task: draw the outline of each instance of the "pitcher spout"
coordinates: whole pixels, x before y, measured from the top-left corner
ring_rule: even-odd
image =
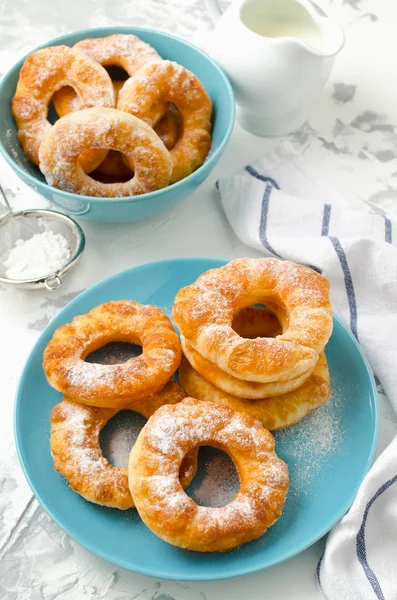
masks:
[[[316,19],[321,35],[321,43],[312,48],[313,53],[323,57],[329,57],[334,56],[340,52],[344,46],[345,40],[344,32],[339,24],[331,19],[330,18],[321,16]]]

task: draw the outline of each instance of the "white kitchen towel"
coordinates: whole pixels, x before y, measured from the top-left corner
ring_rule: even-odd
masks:
[[[396,413],[397,407],[397,218],[352,210],[337,191],[318,183],[314,175],[288,147],[284,146],[268,156],[217,183],[224,210],[237,236],[246,244],[269,255],[309,265],[320,271],[330,280],[333,305],[361,344]],[[397,442],[396,438],[377,460],[363,482],[352,508],[328,536],[325,553],[317,568],[319,583],[327,600],[397,600]]]

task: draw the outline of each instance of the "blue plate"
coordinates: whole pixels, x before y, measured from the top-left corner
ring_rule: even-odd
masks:
[[[206,259],[179,259],[148,264],[120,273],[88,289],[62,310],[41,335],[25,365],[17,393],[15,420],[15,436],[20,459],[26,476],[35,494],[49,515],[75,540],[99,556],[126,569],[160,578],[196,581],[213,580],[244,575],[275,564],[294,556],[321,538],[345,513],[353,501],[358,488],[372,461],[377,441],[378,419],[376,389],[368,363],[355,339],[338,318],[334,318],[334,330],[326,351],[330,369],[333,394],[331,400],[296,426],[276,434],[277,452],[289,465],[291,485],[282,517],[263,537],[231,552],[215,554],[203,554],[185,551],[166,544],[151,533],[141,521],[134,510],[123,512],[90,504],[72,491],[61,475],[54,471],[49,449],[49,412],[62,396],[47,384],[41,365],[43,351],[56,328],[101,303],[118,299],[133,299],[143,303],[153,303],[170,313],[175,294],[182,287],[192,283],[203,271],[222,265],[225,261]],[[203,478],[199,474],[195,481]]]

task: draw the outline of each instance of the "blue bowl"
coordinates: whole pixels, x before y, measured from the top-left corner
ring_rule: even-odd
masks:
[[[210,95],[213,105],[213,125],[211,150],[204,164],[196,171],[184,179],[166,188],[150,193],[133,197],[110,198],[88,197],[58,190],[46,184],[45,179],[37,167],[27,160],[17,138],[17,128],[11,113],[11,101],[15,92],[20,70],[24,60],[23,58],[5,75],[0,84],[0,150],[12,168],[22,180],[66,214],[79,215],[87,219],[104,222],[138,221],[150,218],[182,200],[190,194],[206,179],[217,163],[228,142],[234,125],[235,111],[234,97],[230,83],[223,72],[205,53],[183,40],[159,31],[135,27],[101,27],[67,34],[57,38],[40,47],[59,45],[72,46],[82,39],[93,37],[104,37],[115,33],[134,34],[154,47],[163,58],[175,61],[192,71],[202,82]]]

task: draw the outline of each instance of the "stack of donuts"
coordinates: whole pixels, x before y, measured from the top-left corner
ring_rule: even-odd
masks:
[[[51,448],[55,469],[64,475],[74,490],[91,502],[124,510],[134,506],[128,483],[127,467],[121,468],[113,467],[103,456],[99,441],[100,432],[109,420],[121,410],[133,410],[148,419],[162,405],[179,403],[186,395],[176,381],[170,381],[180,363],[181,350],[178,338],[169,319],[159,308],[130,301],[115,301],[96,307],[87,314],[75,317],[71,323],[62,326],[56,330],[44,353],[43,366],[48,382],[57,390],[64,394],[63,401],[56,405],[51,414]],[[85,362],[85,358],[94,351],[115,340],[141,344],[143,351],[141,355],[121,364],[109,365]],[[195,474],[197,450],[185,457],[181,467],[181,481],[186,488]]]
[[[275,454],[275,442],[269,430],[290,426],[329,398],[330,386],[324,347],[332,331],[332,314],[327,280],[316,272],[296,264],[275,259],[241,259],[205,273],[193,284],[180,290],[175,297],[173,317],[180,330],[182,346],[170,320],[159,308],[126,300],[110,302],[99,306],[56,330],[44,353],[43,367],[49,383],[65,397],[51,412],[51,450],[55,468],[66,478],[73,490],[91,502],[121,509],[135,507],[145,524],[162,539],[178,547],[204,552],[229,550],[260,536],[281,516],[289,484],[288,467]],[[220,508],[199,506],[184,491],[196,474],[198,448],[205,445],[215,446],[230,454],[240,478],[240,489],[231,502]],[[136,411],[148,419],[131,450],[128,467],[114,467],[103,456],[99,441],[100,430],[121,409]],[[142,345],[142,354],[121,364],[94,364],[84,361],[88,354],[114,340]],[[179,384],[171,380],[179,366]]]
[[[29,55],[22,66],[12,105],[12,112],[18,128],[18,137],[27,158],[39,167],[49,184],[63,190],[84,195],[108,197],[131,196],[161,189],[184,178],[203,164],[211,145],[211,100],[203,85],[193,73],[175,62],[164,60],[152,47],[133,35],[115,34],[107,37],[82,40],[72,48],[65,46],[46,47]],[[125,70],[129,77],[126,81],[112,81],[105,67],[119,67]],[[60,118],[52,125],[46,116],[51,102]]]
[[[329,297],[329,282],[313,270],[290,262],[270,259],[238,259],[221,268],[212,270],[200,276],[194,284],[183,289],[177,294],[172,315],[180,331],[184,357],[179,374],[179,381],[190,395],[240,410],[260,420],[265,429],[276,430],[293,425],[315,408],[327,401],[330,396],[330,380],[324,348],[332,332],[332,312]],[[267,306],[251,306],[261,303]]]

